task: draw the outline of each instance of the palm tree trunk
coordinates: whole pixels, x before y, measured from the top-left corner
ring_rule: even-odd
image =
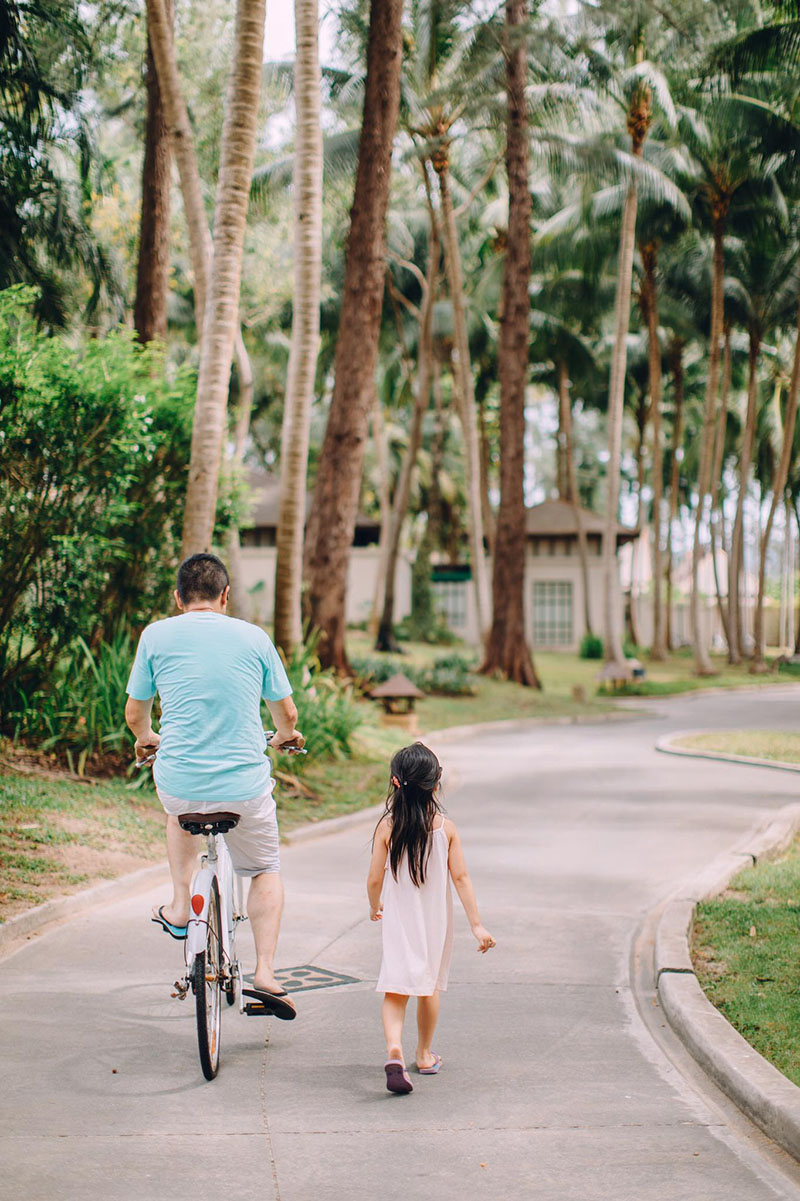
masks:
[[[380,533],[378,545],[378,565],[371,609],[367,624],[367,632],[372,638],[377,635],[384,592],[391,537],[392,504],[391,471],[387,431],[383,411],[383,406],[380,391],[376,389],[375,403],[371,418],[371,436],[377,464],[377,493],[380,516]]]
[[[493,561],[492,594],[492,622],[481,672],[500,675],[524,685],[541,688],[527,640],[525,625],[524,589],[526,558],[526,516],[524,500],[524,465],[525,389],[528,372],[530,245],[531,201],[528,178],[528,123],[525,93],[527,54],[525,38],[521,36],[527,17],[527,0],[506,0],[507,125],[506,160],[509,190],[509,222],[504,264],[502,310],[498,351],[500,384],[501,496]]]
[[[251,362],[242,338],[241,331],[237,330],[234,354],[237,375],[238,397],[233,443],[229,463],[231,473],[234,477],[243,466],[250,424],[254,391],[254,378]],[[245,591],[242,567],[241,546],[238,525],[233,524],[229,529],[226,540],[226,561],[231,584],[228,606],[228,613],[234,617],[250,619],[245,600]]]
[[[588,542],[583,522],[575,463],[575,458],[571,401],[569,389],[569,380],[566,363],[562,358],[558,364],[559,425],[563,435],[563,447],[559,441],[559,457],[563,457],[562,467],[565,491],[560,495],[572,505],[576,529],[578,552],[582,579],[585,633],[593,637],[589,574],[589,559]]]
[[[356,518],[369,410],[373,395],[385,270],[385,224],[391,169],[391,155],[399,107],[401,58],[402,0],[371,0],[364,107],[354,199],[346,256],[344,289],[336,351],[334,390],[321,454],[306,542],[307,612],[312,625],[320,630],[319,652],[322,663],[346,674],[348,667],[344,640],[347,564]]]
[[[783,503],[794,448],[795,430],[800,392],[800,294],[798,302],[793,366],[783,424],[783,440],[780,459],[773,484],[772,497],[766,525],[760,547],[758,595],[754,617],[754,656],[750,670],[754,673],[766,671],[764,630],[763,625],[763,608],[766,579],[766,560],[775,514],[779,505]]]
[[[718,390],[721,342],[723,334],[724,316],[723,282],[724,278],[724,218],[715,220],[713,235],[714,242],[712,284],[709,365],[703,426],[701,437],[698,495],[692,555],[692,578],[690,607],[692,640],[696,674],[700,676],[714,675],[714,671],[706,645],[701,616],[701,599],[699,589],[699,573],[702,527],[710,488]]]
[[[167,304],[169,289],[171,160],[170,136],[165,117],[149,35],[146,62],[146,84],[147,100],[145,126],[145,145],[142,170],[141,211],[136,293],[134,305],[134,324],[139,341],[145,343],[155,340],[165,341],[167,329]],[[171,0],[165,0],[166,17],[171,29],[172,17]]]
[[[722,377],[722,386],[715,431],[713,460],[711,480],[710,516],[709,525],[710,547],[718,610],[725,640],[730,651],[730,634],[727,608],[723,600],[717,553],[718,547],[725,551],[724,526],[724,517],[719,495],[722,484],[722,471],[731,380],[731,365],[730,325],[726,322],[724,331]],[[717,527],[719,519],[720,539],[717,538]]]
[[[232,66],[227,97],[221,147],[219,179],[215,209],[213,269],[205,309],[182,541],[182,556],[210,548],[213,533],[223,436],[226,422],[228,391],[237,330],[242,254],[254,156],[264,42],[265,0],[239,0],[237,7]]]
[[[648,341],[650,406],[652,429],[653,547],[653,636],[650,656],[653,661],[664,661],[667,656],[662,589],[663,568],[661,514],[663,495],[663,449],[661,428],[662,372],[661,352],[658,333],[659,321],[656,273],[657,249],[653,243],[641,249],[645,272],[644,288]]]
[[[375,650],[391,651],[396,649],[393,631],[396,578],[402,528],[409,505],[412,476],[422,440],[422,424],[429,405],[432,359],[432,320],[436,294],[441,249],[437,222],[432,219],[430,228],[426,284],[419,324],[417,382],[408,442],[395,489],[389,528],[389,539],[384,580],[384,594],[382,612],[376,638]]]
[[[434,163],[438,176],[442,208],[445,261],[453,312],[454,340],[457,359],[455,369],[457,384],[456,390],[465,446],[467,506],[478,631],[482,641],[485,637],[488,626],[488,586],[484,545],[484,534],[481,501],[481,483],[480,456],[473,379],[470,358],[464,302],[464,289],[459,244],[450,188],[449,169],[446,154],[442,154]]]
[[[636,453],[637,475],[637,511],[636,526],[638,530],[642,528],[645,512],[643,500],[645,477],[645,466],[644,462],[648,416],[648,406],[646,400],[646,394],[642,391],[637,408],[636,416],[638,431]],[[641,548],[640,542],[637,538],[632,545],[631,562],[631,588],[628,620],[630,641],[637,647],[643,645],[639,623],[638,594]]]
[[[165,118],[178,167],[184,210],[189,236],[189,249],[194,281],[195,320],[198,340],[202,345],[206,301],[212,271],[213,245],[204,203],[193,133],[180,82],[172,37],[170,16],[164,0],[147,0],[149,41],[158,77]],[[241,332],[238,326],[233,345],[239,383],[239,409],[235,437],[234,466],[242,463],[253,397],[253,372]],[[240,576],[238,531],[229,538],[228,551],[232,584],[231,613],[239,612],[242,599]]]
[[[608,412],[608,486],[606,502],[606,522],[603,539],[603,575],[604,653],[607,662],[624,663],[622,640],[622,624],[618,610],[619,578],[617,555],[617,540],[622,433],[627,355],[627,338],[630,320],[633,263],[638,199],[635,183],[631,182],[627,190],[621,225],[616,288],[614,338],[609,385]],[[638,90],[628,114],[628,130],[632,139],[632,154],[641,157],[651,118],[651,95],[649,87],[643,85]]]
[[[673,557],[673,527],[677,518],[680,486],[680,461],[682,450],[682,428],[684,387],[683,364],[683,342],[679,339],[674,339],[671,348],[671,372],[673,380],[674,400],[674,410],[667,535],[666,598],[666,642],[669,650],[675,649],[672,626],[672,579]]]
[[[181,88],[167,7],[164,0],[146,0],[149,42],[156,68],[164,112],[179,173],[184,212],[188,227],[190,260],[194,279],[196,320],[198,341],[202,339],[205,300],[208,293],[213,249],[202,193],[201,182],[192,129]]]
[[[748,389],[746,413],[739,456],[739,486],[730,553],[728,591],[729,617],[729,661],[734,664],[741,663],[743,655],[743,619],[740,590],[740,583],[742,568],[744,511],[755,436],[758,402],[758,364],[760,353],[760,333],[754,326],[749,333],[748,374]]]
[[[629,328],[637,204],[636,186],[632,185],[628,188],[622,217],[616,290],[614,346],[612,354],[608,406],[608,436],[609,454],[607,474],[606,523],[603,538],[603,626],[605,658],[607,662],[623,663],[625,658],[622,643],[622,623],[618,609],[619,575],[617,556],[617,540],[621,454],[627,338]]]
[[[294,279],[292,333],[282,431],[280,494],[275,581],[274,630],[276,644],[288,655],[302,639],[302,604],[303,539],[306,513],[307,468],[311,413],[318,352],[322,246],[322,204],[323,170],[321,119],[321,81],[318,40],[318,0],[295,0],[296,51],[295,84],[296,128],[294,170]]]

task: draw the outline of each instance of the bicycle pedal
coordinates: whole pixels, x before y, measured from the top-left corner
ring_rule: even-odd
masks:
[[[270,1008],[258,1003],[246,1003],[244,1007],[244,1014],[251,1016],[274,1016],[274,1011]]]
[[[180,981],[176,981],[173,986],[175,991],[171,993],[171,997],[181,1000],[185,1000],[188,992],[188,984]]]

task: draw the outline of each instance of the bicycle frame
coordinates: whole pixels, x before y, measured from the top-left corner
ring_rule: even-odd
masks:
[[[208,913],[213,881],[217,877],[221,912],[221,960],[227,980],[238,986],[239,1012],[244,1011],[241,987],[241,969],[235,953],[235,937],[237,924],[245,919],[244,910],[243,883],[241,877],[235,877],[229,853],[222,837],[211,834],[206,838],[206,849],[201,860],[201,866],[193,878],[191,890],[191,908],[185,944],[186,981],[190,981],[196,956],[205,951],[208,922]]]

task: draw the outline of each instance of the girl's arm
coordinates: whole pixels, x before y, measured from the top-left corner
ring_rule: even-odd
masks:
[[[473,933],[479,943],[478,952],[484,953],[496,945],[495,940],[482,924],[472,883],[467,867],[459,834],[453,822],[446,818],[445,828],[449,841],[449,853],[448,862],[450,874]]]
[[[390,831],[390,824],[387,818],[383,818],[377,827],[373,842],[373,847],[367,880],[367,892],[370,908],[370,917],[372,921],[381,921],[382,913],[381,897]]]

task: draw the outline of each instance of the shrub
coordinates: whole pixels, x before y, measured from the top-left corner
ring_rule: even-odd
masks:
[[[581,640],[579,651],[579,656],[581,659],[592,660],[602,659],[603,655],[603,640],[597,635],[586,633]]]
[[[431,668],[421,670],[418,674],[416,682],[422,690],[436,695],[461,696],[474,695],[476,691],[474,677],[471,673],[471,663],[462,655],[453,654],[436,659]]]
[[[352,754],[352,737],[363,717],[352,698],[351,689],[340,681],[332,670],[322,671],[316,652],[316,639],[312,638],[307,644],[298,646],[286,665],[298,714],[297,727],[304,735],[309,751],[308,756],[279,756],[280,770],[296,775],[309,760],[325,757],[341,758]]]
[[[28,696],[19,688],[16,694],[16,704],[8,716],[14,737],[46,751],[54,751],[64,755],[70,769],[82,775],[89,759],[95,767],[121,767],[131,762],[133,753],[132,737],[124,721],[123,710],[126,683],[135,651],[135,639],[126,625],[122,623],[110,641],[101,643],[93,651],[82,637],[76,638],[63,652],[47,685]]]
[[[186,370],[167,381],[159,348],[138,346],[131,331],[123,328],[79,345],[42,333],[29,314],[35,295],[30,289],[12,288],[0,293],[0,577],[4,582],[0,608],[0,712],[7,713],[20,691],[32,698],[67,650],[66,662],[74,661],[79,634],[93,647],[102,636],[111,636],[123,614],[137,627],[150,618],[168,589],[179,542],[179,523],[190,437],[193,380]]]

